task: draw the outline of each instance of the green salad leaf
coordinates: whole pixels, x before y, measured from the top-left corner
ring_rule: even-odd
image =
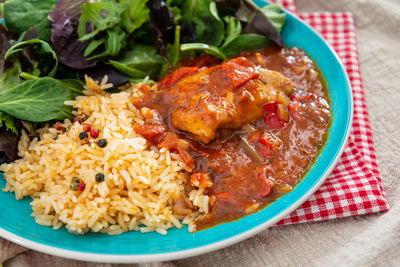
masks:
[[[183,24],[193,24],[195,29],[196,37],[196,41],[202,43],[206,43],[210,45],[217,46],[221,43],[224,37],[224,25],[218,14],[218,11],[214,2],[210,0],[186,0],[181,9],[182,16],[181,20]]]
[[[65,100],[73,99],[70,89],[61,82],[53,78],[47,77],[37,79],[31,80],[23,82],[12,88],[6,90],[0,97],[0,111],[4,112],[18,119],[36,122],[43,122],[56,119],[62,119],[71,116],[71,107],[64,105]]]
[[[148,0],[133,0],[135,1],[127,0],[120,0],[121,3],[128,2],[129,2],[129,5],[127,9],[122,13],[122,17],[121,22],[122,26],[129,34],[140,28],[143,24],[149,20],[149,10],[146,4]]]
[[[48,42],[38,39],[30,39],[32,40],[25,41],[21,41],[16,43],[11,47],[9,48],[4,57],[6,59],[12,55],[19,52],[23,51],[23,47],[28,45],[32,45],[39,44],[44,53],[46,53],[51,54],[54,61],[55,62],[53,67],[49,73],[48,72],[48,76],[53,77],[56,73],[58,69],[58,58],[55,52]],[[45,55],[43,55],[43,58],[45,58]],[[46,68],[48,67],[47,65]]]
[[[50,26],[50,22],[47,17],[49,13],[56,1],[54,0],[8,0],[4,3],[3,10],[3,15],[5,23],[8,29],[20,34],[32,28],[36,28],[39,34],[39,38],[45,41],[50,41],[51,30]]]
[[[15,134],[18,135],[18,130],[16,125],[15,118],[8,114],[3,112],[0,112],[0,127],[1,127],[5,126],[7,131],[10,131]]]
[[[155,47],[151,45],[134,45],[132,49],[128,50],[115,60],[109,60],[110,64],[123,73],[127,75],[132,78],[143,78],[147,76],[147,75],[151,78],[156,78],[160,71],[164,61],[162,57],[158,55]]]

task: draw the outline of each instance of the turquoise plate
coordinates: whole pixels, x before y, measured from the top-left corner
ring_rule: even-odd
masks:
[[[323,74],[327,82],[331,100],[333,117],[327,142],[313,167],[304,179],[291,193],[287,194],[268,207],[255,214],[243,218],[237,221],[223,224],[210,229],[191,234],[186,228],[169,230],[166,236],[155,233],[142,234],[137,232],[130,232],[115,236],[96,233],[90,233],[83,236],[68,233],[64,228],[56,231],[49,227],[41,226],[35,223],[34,218],[30,216],[31,210],[28,199],[16,201],[13,193],[0,192],[0,236],[20,245],[49,254],[70,258],[89,261],[126,263],[170,260],[192,256],[208,252],[228,246],[250,237],[274,224],[294,210],[310,197],[324,181],[336,164],[345,146],[349,133],[352,120],[352,97],[350,85],[346,72],[338,57],[330,46],[323,40],[321,36],[294,15],[287,13],[287,19],[282,34],[285,46],[296,46],[302,48],[313,58]],[[0,187],[4,187],[5,183],[4,179],[0,178]],[[264,6],[265,2],[258,0],[257,5]]]

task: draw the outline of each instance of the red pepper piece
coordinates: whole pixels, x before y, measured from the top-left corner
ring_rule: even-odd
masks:
[[[191,74],[197,73],[199,70],[200,69],[196,66],[192,67],[182,67],[176,70],[169,75],[170,76],[164,77],[161,81],[161,85],[164,87],[170,86],[175,84],[184,77]]]
[[[147,139],[151,139],[158,135],[159,135],[166,132],[168,130],[162,125],[158,124],[152,125],[154,124],[135,124],[134,129],[135,132],[141,135],[145,138]]]
[[[224,62],[220,65],[220,69],[224,71],[232,83],[235,88],[237,88],[241,86],[251,80],[259,77],[259,72],[257,72],[253,66],[246,58],[242,57],[238,57]]]
[[[278,108],[278,102],[271,102],[263,105],[264,115],[264,120],[267,126],[271,129],[279,129],[284,127],[286,122],[282,120],[279,115]]]

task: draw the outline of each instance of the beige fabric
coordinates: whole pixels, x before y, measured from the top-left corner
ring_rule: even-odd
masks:
[[[352,11],[355,18],[362,73],[375,143],[385,189],[392,209],[385,213],[321,222],[279,227],[267,230],[245,241],[225,249],[197,257],[165,263],[143,264],[138,266],[257,266],[330,266],[334,265],[357,266],[398,266],[400,262],[400,167],[400,109],[400,0],[395,0],[297,0],[296,4],[300,12],[325,11]],[[0,262],[7,266],[111,266],[108,264],[91,264],[54,257],[25,249],[0,239]]]

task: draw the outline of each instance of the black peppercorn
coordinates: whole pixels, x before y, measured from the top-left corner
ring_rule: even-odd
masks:
[[[78,190],[78,185],[80,181],[81,180],[77,177],[73,177],[71,181],[70,188],[75,191]]]
[[[100,183],[104,181],[104,177],[105,178],[103,173],[97,173],[95,177],[96,182]]]
[[[103,148],[107,146],[107,140],[105,139],[99,139],[97,143],[99,147]]]
[[[82,140],[86,138],[88,138],[88,134],[86,132],[82,132],[79,134],[79,138]]]

